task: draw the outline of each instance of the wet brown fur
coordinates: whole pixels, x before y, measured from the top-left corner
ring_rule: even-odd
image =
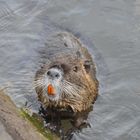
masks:
[[[55,35],[51,35],[49,39],[47,39],[46,44],[46,53],[45,53],[48,58],[48,60],[44,66],[40,69],[37,72],[35,78],[35,82],[41,78],[42,78],[49,68],[55,65],[60,66],[64,71],[64,79],[69,82],[78,86],[81,87],[80,92],[80,96],[71,97],[64,94],[62,94],[62,100],[61,98],[58,102],[50,101],[49,101],[43,93],[43,89],[40,85],[35,88],[38,95],[38,99],[42,103],[44,107],[55,107],[63,109],[66,109],[70,107],[74,112],[80,112],[85,110],[89,108],[94,101],[95,101],[98,94],[98,82],[96,78],[96,69],[91,56],[90,55],[88,51],[81,42],[80,40],[73,35],[69,33],[65,32],[60,32],[62,33],[56,33]],[[89,68],[89,64],[90,62],[90,66]]]

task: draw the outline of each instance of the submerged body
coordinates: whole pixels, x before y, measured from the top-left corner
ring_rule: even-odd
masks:
[[[73,112],[80,112],[88,109],[94,101],[95,101],[98,94],[98,82],[96,78],[96,69],[91,57],[87,50],[81,42],[80,40],[70,33],[66,32],[61,32],[51,35],[47,40],[45,46],[44,53],[47,61],[44,64],[36,73],[35,80],[35,88],[38,95],[38,98],[41,102],[44,108],[58,108],[64,110],[71,108]]]

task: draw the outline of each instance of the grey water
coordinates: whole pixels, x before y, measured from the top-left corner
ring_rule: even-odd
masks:
[[[57,31],[59,31],[59,27],[73,31],[81,35],[96,63],[97,71],[97,77],[100,83],[99,96],[96,102],[95,102],[93,111],[89,113],[88,120],[91,126],[83,129],[80,133],[75,133],[72,139],[75,140],[140,140],[140,0],[80,0],[82,1],[74,0],[69,1],[63,0],[20,0],[22,1],[14,0],[0,0],[0,88],[4,88],[18,106],[24,106],[28,102],[29,104],[37,104],[36,95],[33,86],[34,75],[41,63],[41,59],[38,52],[39,48],[43,47],[45,40],[50,33]]]

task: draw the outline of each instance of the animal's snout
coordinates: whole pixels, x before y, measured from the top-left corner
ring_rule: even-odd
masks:
[[[51,79],[58,79],[60,76],[59,72],[55,71],[52,69],[50,69],[47,73],[48,77]]]

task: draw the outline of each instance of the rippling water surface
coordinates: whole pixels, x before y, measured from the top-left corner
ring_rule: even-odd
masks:
[[[36,102],[36,95],[32,85],[35,72],[38,68],[41,62],[40,56],[38,52],[39,48],[43,47],[45,40],[49,34],[55,31],[59,31],[59,28],[68,29],[80,34],[89,48],[96,62],[98,74],[98,78],[100,83],[100,95],[94,106],[94,111],[90,112],[88,119],[91,125],[91,129],[90,127],[83,129],[81,133],[74,133],[73,140],[139,140],[140,138],[140,62],[140,0],[80,0],[82,1],[74,0],[69,1],[63,0],[49,0],[51,1],[43,0],[20,0],[22,1],[14,0],[0,0],[0,87],[6,88],[8,93],[16,103],[20,106],[24,105],[26,101],[32,104]]]

